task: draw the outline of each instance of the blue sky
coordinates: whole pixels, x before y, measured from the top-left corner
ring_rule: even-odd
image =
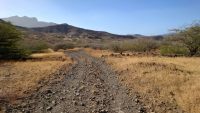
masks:
[[[200,0],[0,0],[0,18],[18,15],[19,16],[24,16],[37,17],[39,20],[44,21],[60,23],[68,23],[68,24],[84,28],[102,31],[107,31],[112,33],[121,34],[135,34],[152,35],[163,34],[168,33],[170,29],[182,27],[192,23],[192,22],[196,20],[200,20]]]

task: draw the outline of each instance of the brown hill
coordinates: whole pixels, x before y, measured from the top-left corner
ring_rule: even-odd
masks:
[[[45,33],[60,33],[64,35],[69,38],[82,38],[99,39],[110,38],[114,39],[121,38],[125,38],[132,39],[137,37],[133,36],[125,35],[120,35],[112,34],[107,32],[101,31],[97,31],[85,29],[76,27],[66,24],[62,24],[58,25],[50,26],[46,27],[32,28],[31,30],[36,32]]]

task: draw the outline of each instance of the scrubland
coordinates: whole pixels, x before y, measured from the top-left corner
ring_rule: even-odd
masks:
[[[200,113],[200,82],[199,84],[200,78],[200,58],[196,57],[173,57],[151,56],[119,56],[121,55],[116,56],[107,56],[108,53],[103,51],[99,52],[94,50],[86,51],[90,54],[97,57],[102,55],[108,57],[105,58],[107,62],[119,75],[118,77],[122,84],[123,84],[129,88],[135,93],[139,93],[142,102],[145,103],[147,109],[150,108],[157,112],[168,112],[172,109],[180,108],[186,112],[191,113]]]
[[[27,93],[36,89],[41,81],[48,80],[57,71],[65,64],[69,64],[72,63],[72,62],[69,57],[67,57],[64,53],[60,52],[54,52],[50,53],[41,53],[33,54],[31,55],[31,59],[24,61],[0,61],[0,99],[3,100],[9,99],[13,100],[22,96],[26,95]]]
[[[200,112],[200,82],[199,84],[200,76],[200,58],[177,58],[155,57],[135,57],[117,58],[109,57],[107,60],[110,65],[120,73],[119,77],[123,84],[131,88],[135,91],[141,93],[144,103],[148,103],[147,106],[155,109],[155,111],[159,111],[159,106],[166,108],[171,106],[175,106],[177,105],[187,112],[194,113]]]

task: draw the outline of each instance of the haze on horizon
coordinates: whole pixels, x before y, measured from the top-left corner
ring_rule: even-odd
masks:
[[[17,15],[20,16],[24,16],[35,17],[42,21],[60,23],[67,23],[71,25],[88,29],[96,30],[101,31],[105,31],[117,34],[132,34],[155,35],[164,34],[169,32],[169,29],[178,28],[185,26],[191,23],[196,20],[200,20],[200,13],[199,15],[200,7],[200,1],[198,0],[150,0],[102,0],[61,0],[57,1],[53,0],[0,0],[0,18],[8,17]]]

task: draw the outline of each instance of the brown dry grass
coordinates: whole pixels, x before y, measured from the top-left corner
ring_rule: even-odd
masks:
[[[84,48],[83,50],[87,52],[89,54],[95,57],[99,57],[106,56],[110,55],[112,52],[107,50],[97,50],[89,48]]]
[[[178,57],[172,58],[168,57],[150,56],[132,56],[126,57],[128,56],[112,57],[110,56],[106,58],[107,63],[111,65],[120,75],[119,78],[122,83],[134,91],[139,93],[143,97],[142,101],[150,108],[157,112],[170,112],[170,108],[175,108],[179,107],[186,112],[191,113],[200,113],[200,58],[194,57],[190,58],[186,57]],[[93,49],[89,49],[85,51],[93,56],[97,57],[101,57],[103,55],[108,55],[112,52],[104,51],[97,51]],[[161,109],[164,108],[165,110]]]
[[[156,57],[125,57],[121,58],[109,57],[107,60],[109,64],[121,74],[119,77],[122,83],[140,93],[144,99],[144,102],[148,103],[148,107],[154,108],[154,110],[159,112],[159,108],[156,106],[162,106],[164,107],[177,105],[187,112],[192,113],[200,113],[200,58],[178,58]],[[162,105],[164,101],[165,105]]]
[[[37,59],[46,60],[58,60],[56,61],[61,60],[67,60],[67,59],[66,55],[62,52],[53,52],[49,53],[36,53],[31,55],[30,57],[33,59],[39,60]]]
[[[73,62],[68,57],[63,54],[65,53],[57,52],[55,53],[49,53],[33,54],[32,57],[35,60],[19,61],[1,61],[0,64],[0,99],[8,98],[10,99],[23,96],[23,94],[24,96],[26,91],[34,90],[37,86],[41,80],[48,79],[52,76],[54,72],[58,71],[64,64],[68,64]],[[38,58],[43,60],[37,60]],[[54,59],[58,59],[58,60],[56,60]],[[61,60],[59,60],[59,59],[63,59]],[[53,59],[53,60],[49,60],[52,59]]]

